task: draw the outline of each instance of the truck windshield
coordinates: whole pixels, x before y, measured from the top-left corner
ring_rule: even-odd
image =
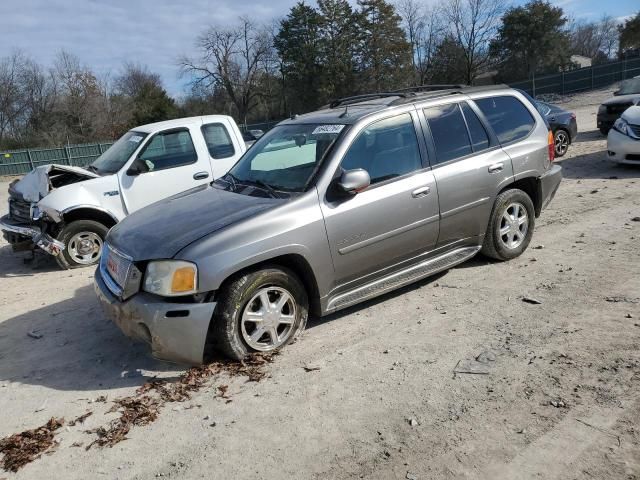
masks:
[[[325,155],[339,136],[345,125],[339,124],[324,125],[320,124],[293,124],[277,126],[259,139],[227,174],[219,179],[216,183],[239,193],[253,194],[257,187],[267,196],[280,197],[289,195],[293,192],[303,192],[308,186]]]
[[[133,152],[137,149],[141,142],[148,134],[143,132],[130,131],[125,134],[91,164],[88,168],[100,174],[111,174],[120,170],[131,156]]]

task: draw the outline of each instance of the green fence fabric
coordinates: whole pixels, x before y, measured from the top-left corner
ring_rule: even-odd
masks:
[[[37,166],[56,163],[59,164],[77,166],[84,166],[89,164],[108,148],[113,143],[93,143],[95,144],[72,145],[62,147],[46,149],[29,149],[0,152],[0,176],[15,175],[21,175],[27,173]]]

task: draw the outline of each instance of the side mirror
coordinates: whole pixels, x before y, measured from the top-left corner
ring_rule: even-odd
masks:
[[[345,170],[342,174],[336,185],[341,192],[350,195],[355,195],[367,188],[370,184],[370,177],[367,171],[363,169],[356,169],[352,170]]]
[[[127,176],[137,176],[141,174],[149,171],[147,164],[142,159],[138,157],[134,161],[126,172]]]

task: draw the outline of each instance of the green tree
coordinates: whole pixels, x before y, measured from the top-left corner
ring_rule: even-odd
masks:
[[[620,26],[619,31],[620,34],[619,39],[619,48],[620,56],[623,56],[625,52],[637,50],[640,50],[640,11],[635,16],[625,21],[624,25]]]
[[[436,84],[464,84],[467,80],[467,65],[465,51],[455,37],[448,35],[435,47],[435,51],[432,57],[429,72],[429,82]]]
[[[347,0],[318,0],[320,20],[319,28],[320,40],[320,54],[323,67],[321,86],[321,95],[323,101],[346,96],[355,92],[355,69],[354,60],[357,35],[354,12]]]
[[[322,68],[320,64],[320,27],[321,19],[318,11],[302,2],[298,2],[290,11],[286,18],[281,21],[280,28],[274,40],[275,47],[281,59],[285,91],[288,93],[288,105],[293,113],[299,113],[317,107],[319,103],[317,92],[319,88]]]
[[[357,23],[359,32],[358,53],[359,67],[362,84],[365,90],[374,91],[395,90],[403,87],[411,80],[411,67],[412,49],[401,26],[401,18],[396,12],[394,6],[383,0],[357,0],[360,9],[357,15]]]
[[[570,36],[563,28],[567,22],[563,9],[552,5],[548,2],[540,0],[534,0],[523,6],[510,8],[502,18],[502,24],[499,28],[497,37],[491,42],[491,53],[498,60],[500,77],[505,81],[529,78],[532,74],[557,71],[570,65]]]

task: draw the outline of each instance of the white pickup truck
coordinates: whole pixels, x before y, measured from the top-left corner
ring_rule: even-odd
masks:
[[[212,115],[172,120],[136,127],[125,134],[90,165],[85,168],[61,165],[47,165],[38,167],[22,178],[11,183],[9,190],[9,213],[0,219],[0,229],[15,251],[28,250],[38,247],[55,256],[61,268],[71,268],[96,264],[99,260],[104,237],[110,228],[130,213],[157,201],[209,182],[225,174],[247,149],[239,128],[230,116]]]

